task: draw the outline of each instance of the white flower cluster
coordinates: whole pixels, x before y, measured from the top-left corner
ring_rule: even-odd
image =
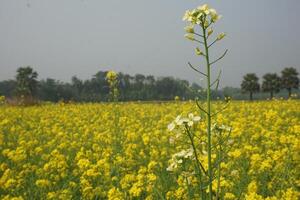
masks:
[[[214,23],[220,19],[221,17],[221,16],[217,14],[216,10],[212,8],[210,8],[208,4],[203,4],[205,5],[200,6],[196,9],[191,10],[187,10],[183,18],[184,21],[187,21],[191,23],[192,24],[200,24],[205,23],[205,27],[206,26],[210,23]],[[208,20],[207,18],[209,17],[210,19]],[[206,21],[203,21],[204,20]]]
[[[182,118],[181,115],[177,116],[175,120],[171,123],[168,125],[168,129],[169,131],[173,131],[177,128],[179,127],[186,126],[186,125],[190,127],[194,125],[195,123],[200,121],[201,119],[201,117],[199,116],[193,116],[195,115],[191,113],[187,115],[189,116],[187,117]]]
[[[168,165],[167,171],[173,171],[177,168],[179,164],[183,163],[183,160],[186,159],[192,159],[194,158],[194,154],[193,154],[194,152],[192,148],[185,150],[183,150],[173,155],[169,166]]]

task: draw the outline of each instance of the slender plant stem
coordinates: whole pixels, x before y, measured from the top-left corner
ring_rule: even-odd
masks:
[[[188,181],[188,177],[186,176],[185,175],[185,180],[187,185],[189,197],[189,200],[192,199],[191,189]],[[183,167],[185,171],[186,170],[185,167],[186,169],[184,162],[183,165],[184,163]]]
[[[204,194],[202,186],[203,185],[202,182],[202,175],[201,168],[203,172],[206,176],[207,175],[205,169],[201,163],[198,157],[197,149],[196,148],[194,142],[194,140],[191,135],[188,127],[186,125],[186,130],[189,138],[191,142],[192,147],[193,149],[196,161],[196,165],[199,175],[199,183],[200,189],[201,199],[204,200]]]
[[[203,24],[202,27],[204,38],[205,54],[207,66],[207,109],[207,140],[208,146],[207,144],[208,160],[208,167],[209,187],[209,200],[211,200],[213,199],[212,188],[212,170],[211,151],[211,91],[210,84],[211,86],[210,73],[210,65],[208,47],[206,34],[206,28],[204,27],[204,23],[201,24]]]
[[[194,141],[192,137],[188,128],[187,126],[186,129],[188,134],[189,140],[190,138],[191,143],[194,153],[198,168],[199,168],[199,171],[201,171],[202,169],[203,173],[207,175],[205,169],[201,163],[198,157],[198,155],[196,147],[194,143]]]
[[[217,186],[216,199],[219,199],[220,191],[220,182],[221,174],[220,170],[221,166],[221,162],[218,161],[221,160],[222,154],[222,146],[220,143],[220,147],[218,148],[220,148],[218,152],[218,159],[217,174]]]

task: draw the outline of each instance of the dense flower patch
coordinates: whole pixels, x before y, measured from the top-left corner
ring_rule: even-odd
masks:
[[[192,185],[195,177],[169,169],[172,162],[172,155],[180,152],[185,144],[174,144],[172,140],[173,135],[167,128],[174,128],[170,123],[179,115],[188,116],[191,111],[196,110],[194,103],[175,102],[158,104],[129,103],[107,104],[61,104],[30,107],[16,107],[0,106],[0,199],[7,199],[184,199],[188,199],[189,193],[188,184]],[[233,128],[230,140],[231,147],[227,158],[222,165],[221,194],[224,199],[266,199],[271,200],[280,199],[293,200],[299,198],[300,176],[300,168],[299,164],[300,156],[300,101],[279,101],[275,100],[260,102],[232,102],[227,110],[217,115],[217,121],[228,124]],[[197,123],[197,124],[205,135],[205,124]],[[223,102],[215,102],[215,107],[222,108]],[[193,112],[194,116],[205,117]],[[182,159],[189,155],[186,151]]]

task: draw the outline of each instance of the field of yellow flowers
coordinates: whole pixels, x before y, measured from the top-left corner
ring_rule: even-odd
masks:
[[[193,102],[174,102],[172,103],[134,103],[90,104],[58,104],[27,107],[18,107],[0,106],[0,199],[136,199],[188,199],[188,189],[187,184],[193,184],[193,180],[186,182],[183,174],[175,174],[167,170],[172,155],[180,150],[180,144],[170,144],[170,133],[167,128],[168,124],[179,114],[186,114],[197,110]],[[233,127],[230,151],[227,158],[222,165],[221,189],[222,199],[240,199],[295,200],[299,198],[300,176],[300,101],[292,100],[285,101],[274,100],[261,102],[232,102],[228,109],[218,115],[216,120]],[[216,107],[222,107],[224,103],[220,102],[214,102]]]

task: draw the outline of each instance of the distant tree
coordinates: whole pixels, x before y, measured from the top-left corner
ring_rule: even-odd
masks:
[[[85,80],[81,80],[75,76],[73,76],[70,83],[61,82],[57,80],[49,78],[37,82],[37,73],[33,71],[30,67],[26,67],[18,69],[17,80],[0,81],[0,95],[3,95],[9,98],[16,94],[30,97],[34,95],[35,98],[25,98],[29,101],[38,99],[44,101],[52,101],[52,102],[73,100],[79,102],[91,102],[108,101],[110,94],[110,86],[106,79],[108,71],[99,71],[89,79]],[[117,87],[118,89],[118,100],[123,101],[146,100],[173,100],[175,96],[179,96],[182,99],[193,99],[200,94],[196,92],[202,88],[199,85],[195,84],[190,85],[188,81],[171,77],[164,77],[156,78],[151,75],[146,76],[141,74],[132,75],[121,73],[117,73],[118,81]],[[212,98],[216,96],[212,91]]]
[[[238,99],[242,98],[240,97],[241,93],[241,89],[239,88],[229,87],[225,87],[222,89],[222,93],[224,97],[225,98]]]
[[[91,101],[95,102],[96,101],[106,101],[109,94],[109,86],[106,80],[107,71],[99,71],[91,79],[84,82],[84,91],[83,96],[85,96],[86,100],[87,101]]]
[[[147,75],[149,76],[146,76],[146,83],[149,85],[154,85],[155,81],[155,77],[151,75]]]
[[[155,100],[155,96],[156,92],[155,87],[155,83],[156,81],[154,76],[150,75],[146,76],[144,88],[145,94],[144,98],[148,100]]]
[[[75,96],[76,96],[75,92],[71,84],[67,83],[64,83],[58,82],[57,93],[60,101],[62,101],[66,102],[73,101]]]
[[[45,79],[47,80],[41,80],[39,83],[38,96],[40,100],[47,101],[58,102],[60,99],[58,89],[59,82],[53,79],[49,78]]]
[[[71,83],[73,87],[77,90],[78,90],[79,93],[81,93],[83,88],[83,81],[78,78],[75,76],[73,76],[71,80]]]
[[[140,94],[142,89],[143,89],[144,83],[146,77],[144,75],[140,74],[136,74],[134,77],[135,85],[134,83],[135,87],[134,88],[139,91]],[[138,98],[140,99],[142,98],[141,93]]]
[[[71,85],[73,89],[73,93],[75,94],[74,100],[75,98],[76,101],[81,100],[81,96],[84,86],[84,85],[83,81],[78,78],[75,76],[73,76],[71,80]]]
[[[163,78],[159,78],[156,82],[156,92],[157,90],[156,96],[157,94],[156,98],[160,100],[169,100],[174,98],[174,96],[179,96],[181,95],[177,93],[179,92],[176,87],[176,82],[174,78],[172,77],[161,77]]]
[[[241,88],[243,92],[249,92],[249,96],[250,100],[253,100],[253,93],[259,92],[260,86],[258,80],[260,79],[255,75],[257,74],[251,73],[247,73],[243,78],[243,80],[241,84]]]
[[[14,80],[4,80],[6,81],[1,81],[0,84],[0,96],[3,95],[6,97],[12,97],[13,95],[13,91],[17,90],[16,89],[16,81]]]
[[[286,68],[282,70],[281,75],[281,87],[288,90],[288,94],[290,98],[291,97],[291,93],[293,88],[296,89],[300,88],[299,87],[299,82],[298,73],[296,69],[291,67],[290,68]]]
[[[32,97],[36,94],[37,89],[38,81],[37,82],[38,73],[33,70],[30,66],[26,66],[28,67],[21,67],[17,69],[16,82],[17,82],[16,91],[17,96]]]
[[[280,91],[281,81],[280,77],[275,73],[268,73],[264,75],[263,78],[262,88],[264,92],[270,92],[270,99],[272,99],[274,94],[274,93],[278,93]]]

